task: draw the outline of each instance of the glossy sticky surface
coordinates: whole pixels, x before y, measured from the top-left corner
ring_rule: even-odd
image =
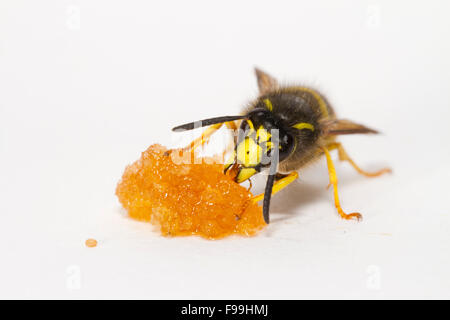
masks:
[[[198,235],[210,239],[217,239],[234,234],[249,236],[254,234],[265,226],[262,215],[261,207],[251,201],[252,194],[245,188],[233,181],[231,177],[223,174],[223,164],[175,164],[172,160],[170,155],[165,155],[166,148],[159,145],[153,145],[143,152],[140,159],[126,168],[121,180],[117,186],[116,193],[122,205],[127,211],[130,217],[144,221],[148,221],[155,225],[159,226],[163,235],[177,236]]]

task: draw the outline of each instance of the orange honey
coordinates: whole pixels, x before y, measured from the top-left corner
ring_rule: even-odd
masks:
[[[98,242],[97,241],[97,240],[90,238],[85,241],[85,245],[88,247],[96,247]]]
[[[257,204],[250,201],[252,194],[245,188],[238,184],[229,176],[223,174],[223,164],[175,164],[167,153],[167,149],[156,143],[143,152],[140,159],[126,168],[121,180],[117,185],[116,192],[120,202],[127,211],[130,217],[138,220],[150,222],[159,227],[163,235],[172,236],[198,235],[210,239],[218,239],[234,234],[249,236],[254,234],[265,226],[262,214],[262,208]]]

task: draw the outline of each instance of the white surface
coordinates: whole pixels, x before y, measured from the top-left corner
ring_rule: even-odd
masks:
[[[31,1],[5,0],[0,2],[0,115],[1,135],[0,298],[427,298],[450,298],[450,210],[449,206],[450,26],[448,1],[313,1],[198,2],[168,1],[151,4],[147,1]],[[125,217],[113,192],[126,165],[136,160],[145,148],[155,142],[172,143],[171,127],[187,121],[237,113],[242,105],[257,94],[252,67],[257,65],[285,82],[295,81],[319,87],[328,97],[340,116],[360,121],[382,131],[384,135],[343,137],[348,152],[363,168],[374,169],[388,165],[394,169],[393,175],[370,180],[358,175],[345,163],[337,163],[343,209],[363,212],[365,221],[359,223],[340,220],[334,210],[331,190],[324,190],[328,182],[325,160],[300,173],[301,179],[272,200],[272,224],[256,237],[208,241],[194,237],[169,239],[160,236],[150,225],[133,221]],[[88,236],[100,240],[96,249],[83,247]]]

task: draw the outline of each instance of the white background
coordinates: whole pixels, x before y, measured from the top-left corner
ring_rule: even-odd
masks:
[[[0,298],[8,298],[320,298],[450,298],[449,118],[450,114],[450,8],[447,1],[184,1],[4,0],[0,2]],[[171,144],[175,139],[169,128],[188,121],[238,113],[243,105],[258,94],[252,67],[259,66],[286,83],[301,83],[316,87],[328,97],[341,117],[356,120],[382,131],[383,135],[346,137],[341,139],[351,156],[366,170],[390,165],[395,174],[374,179],[359,176],[347,163],[337,163],[342,205],[346,211],[360,211],[365,216],[362,223],[342,221],[335,212],[324,159],[315,166],[300,172],[300,180],[272,199],[272,224],[254,238],[233,237],[213,242],[196,237],[164,238],[150,225],[127,219],[113,192],[126,165],[136,160],[151,143]],[[88,236],[100,240],[97,248],[86,248],[83,243]],[[265,179],[256,179],[259,188]]]

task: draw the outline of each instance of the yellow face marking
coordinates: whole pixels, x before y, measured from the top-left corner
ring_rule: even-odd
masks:
[[[271,134],[261,125],[256,132],[256,139],[259,143],[263,142],[267,142],[271,138]]]
[[[263,150],[254,140],[248,137],[244,137],[246,138],[237,146],[236,152],[238,163],[242,164],[245,167],[250,167],[258,165],[261,162]]]
[[[253,168],[241,168],[236,178],[236,182],[239,183],[240,183],[248,179],[252,176],[258,172]]]
[[[314,131],[314,126],[312,124],[304,122],[300,123],[298,123],[293,126],[295,128],[299,130],[306,129],[313,131]]]
[[[273,110],[273,106],[270,100],[266,98],[266,99],[263,100],[263,101],[266,105],[269,111],[272,111]]]

